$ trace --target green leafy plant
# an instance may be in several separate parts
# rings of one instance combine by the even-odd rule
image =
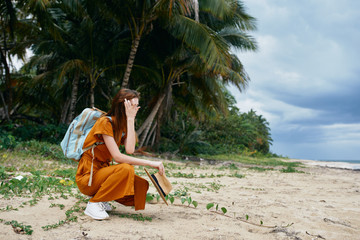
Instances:
[[[242,174],[240,174],[237,172],[234,173],[228,176],[230,177],[243,178],[246,176]]]
[[[7,221],[3,224],[7,225],[11,225],[14,228],[15,232],[19,233],[23,233],[27,235],[32,235],[33,232],[32,227],[31,225],[25,225],[22,223],[17,222],[16,220],[11,220],[13,221]]]
[[[9,176],[10,175],[5,172],[5,168],[4,167],[0,167],[0,180],[3,180],[8,178]]]
[[[191,197],[187,197],[185,198],[181,198],[181,202],[183,205],[186,201],[188,203],[188,207],[191,205],[193,205],[196,209],[198,205],[198,202],[193,200],[192,199]]]
[[[295,167],[289,166],[286,168],[284,168],[280,170],[281,172],[286,173],[296,173],[294,172],[299,173],[304,173],[303,171],[299,171],[294,168]]]
[[[225,165],[218,168],[220,170],[228,169],[233,170],[239,170],[239,168],[233,163],[229,164],[231,165],[225,166]]]
[[[155,194],[147,193],[146,200],[146,202],[150,202],[154,200],[155,198],[158,203],[160,199],[160,195],[159,194]]]
[[[185,174],[187,173],[176,172],[178,173],[173,173],[172,172],[171,177],[180,178],[196,178],[196,175],[192,174],[194,173]]]
[[[169,193],[166,197],[165,195],[165,199],[170,201],[171,204],[173,204],[175,200],[175,199],[174,195],[170,194]]]
[[[208,210],[211,209],[214,205],[214,203],[208,203],[206,206],[207,211]]]
[[[149,193],[147,193],[146,198],[146,202],[149,202],[153,201],[154,197],[154,195]]]
[[[140,221],[144,222],[145,221],[150,221],[151,223],[152,219],[153,218],[146,216],[141,215],[143,214],[125,214],[119,213],[113,212],[115,213],[111,213],[111,215],[117,216],[121,218],[130,218],[136,221]]]
[[[215,206],[215,211],[217,212],[219,209],[219,204],[214,205],[216,204],[214,203],[209,203],[206,205],[206,209],[209,210]],[[220,210],[221,210],[223,214],[226,214],[227,213],[227,209],[225,207],[221,207]]]
[[[88,198],[85,196],[79,193],[74,196],[79,200],[69,209],[65,213],[66,218],[63,220],[58,220],[60,221],[54,224],[51,224],[43,226],[42,227],[45,231],[56,228],[68,223],[73,222],[77,222],[77,216],[74,214],[81,212],[85,210],[85,207],[80,207],[80,204],[86,202],[87,202]],[[60,204],[53,204],[49,207],[55,206],[59,206],[61,210],[62,209],[64,208],[64,205]]]
[[[213,182],[212,182],[208,185],[210,185],[210,189],[215,190],[213,191],[217,191],[224,185],[222,185],[219,183],[215,181]]]
[[[270,168],[256,167],[251,167],[248,169],[253,170],[260,172],[269,171],[274,170],[274,168]]]
[[[68,178],[73,181],[75,181],[76,171],[78,169],[74,168],[69,168],[65,169],[57,169],[50,174],[51,176],[55,176],[59,177]]]
[[[9,205],[4,208],[0,209],[1,212],[10,211],[18,211],[18,208],[13,208],[15,207]]]
[[[0,133],[0,149],[14,149],[16,147],[17,143],[15,137],[13,135],[4,133],[1,130]]]
[[[56,204],[52,203],[49,207],[51,208],[55,207],[59,207],[61,210],[65,208],[65,205],[63,204]]]

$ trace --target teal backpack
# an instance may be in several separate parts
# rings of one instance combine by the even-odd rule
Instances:
[[[86,138],[98,118],[99,119],[105,113],[97,108],[87,108],[82,111],[82,113],[75,118],[69,126],[63,139],[60,144],[63,151],[65,157],[78,161],[81,157],[84,152],[99,144],[103,144],[103,142],[95,143],[94,145],[87,148],[83,149],[83,145]],[[111,118],[109,115],[108,117],[111,122]]]
[[[65,135],[61,143],[60,144],[62,149],[65,156],[76,161],[79,161],[83,153],[88,150],[92,148],[92,160],[90,176],[88,186],[91,186],[92,182],[93,172],[94,149],[97,145],[104,144],[103,142],[97,142],[91,146],[84,148],[83,147],[85,140],[95,123],[105,112],[102,111],[96,108],[87,108],[82,111],[82,113],[75,118],[69,126]],[[110,120],[112,124],[111,116],[107,116]]]

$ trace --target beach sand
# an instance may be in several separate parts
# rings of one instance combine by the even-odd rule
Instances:
[[[355,171],[319,166],[305,162],[305,167],[296,169],[305,173],[284,173],[276,170],[268,171],[257,171],[238,165],[239,169],[233,170],[227,167],[207,165],[202,166],[173,162],[172,166],[176,165],[180,168],[168,169],[169,175],[179,172],[188,174],[193,173],[196,177],[190,178],[178,177],[168,177],[174,188],[172,193],[186,192],[194,200],[198,202],[197,208],[189,207],[187,203],[182,204],[178,197],[172,205],[167,206],[162,202],[147,204],[145,210],[136,212],[131,208],[112,202],[116,209],[110,214],[110,219],[102,221],[96,221],[82,214],[78,214],[78,221],[69,223],[54,229],[45,231],[40,227],[49,224],[53,224],[65,219],[65,211],[75,203],[75,198],[48,200],[46,196],[35,206],[26,206],[16,211],[6,211],[0,212],[0,218],[6,221],[14,220],[31,225],[34,231],[31,236],[16,234],[11,226],[0,223],[0,239],[10,240],[15,239],[355,239],[360,239],[360,171]],[[119,214],[140,214],[144,217],[150,217],[153,221],[137,221],[132,218],[119,218]],[[15,198],[10,200],[0,199],[0,208],[4,208],[8,205],[17,206],[24,200]],[[219,205],[218,211],[214,208],[206,210],[206,205],[213,202]],[[65,208],[49,208],[51,203],[64,204]],[[156,193],[155,188],[150,184],[149,192]],[[244,178],[235,177],[235,173],[244,175]],[[225,215],[220,211],[223,206],[227,211]],[[81,203],[84,208],[86,203]]]

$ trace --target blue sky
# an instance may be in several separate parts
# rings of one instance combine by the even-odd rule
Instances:
[[[252,33],[259,45],[259,49],[256,53],[252,52],[236,52],[250,77],[251,81],[245,91],[241,93],[232,90],[241,111],[246,112],[251,109],[264,116],[270,124],[273,141],[272,152],[293,158],[321,160],[360,160],[360,8],[360,0],[302,0],[298,1],[282,0],[245,0],[244,3],[249,14],[256,18],[258,23],[258,30]]]

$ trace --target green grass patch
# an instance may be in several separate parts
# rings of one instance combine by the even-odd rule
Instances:
[[[136,221],[140,221],[144,222],[145,221],[150,221],[151,223],[152,219],[153,218],[146,216],[141,215],[143,214],[125,214],[119,213],[113,212],[115,213],[110,213],[110,215],[115,216],[117,216],[121,218],[125,218],[132,219]]]
[[[57,169],[53,171],[50,175],[53,176],[65,178],[69,178],[70,180],[75,181],[75,178],[77,169],[75,168],[70,168],[66,169]]]
[[[230,165],[226,166],[225,165],[218,168],[219,170],[223,170],[227,169],[232,170],[238,170],[239,168],[235,165],[237,164],[231,163]]]
[[[7,172],[6,174],[5,167],[2,167],[1,165],[0,170],[0,180],[6,179],[10,176],[9,175]]]
[[[297,167],[302,165],[302,163],[298,162],[291,162],[284,160],[286,159],[272,158],[257,158],[245,156],[234,154],[223,154],[219,155],[201,155],[200,157],[207,159],[210,159],[224,161],[229,161],[238,162],[244,164],[254,165],[265,166],[274,166],[272,167],[278,166],[293,167]]]
[[[274,168],[270,168],[256,167],[251,167],[248,169],[253,170],[260,172],[270,171],[274,170]]]
[[[59,144],[53,144],[45,142],[41,142],[34,140],[29,140],[31,141],[22,142],[17,145],[14,150],[17,151],[21,151],[34,155],[40,155],[48,159],[57,160],[59,160],[66,163],[70,163],[73,162],[73,161],[65,157]]]
[[[294,168],[294,167],[289,166],[286,168],[284,168],[280,170],[281,172],[286,173],[304,173],[303,171],[299,171]]]
[[[25,225],[22,223],[20,223],[15,220],[9,221],[5,221],[2,219],[0,219],[0,222],[4,222],[5,225],[11,225],[13,228],[15,232],[20,234],[22,233],[28,235],[32,235],[33,232],[32,227],[31,225]]]
[[[231,177],[242,178],[246,177],[244,176],[246,175],[240,174],[237,172],[234,173],[227,176]]]
[[[9,174],[9,172],[15,172],[19,171],[24,172],[36,172],[41,171],[41,175],[53,175],[64,176],[67,174],[66,178],[70,175],[72,170],[65,170],[62,173],[58,172],[53,172],[59,169],[65,169],[69,168],[76,169],[78,163],[69,159],[59,156],[63,154],[59,146],[53,144],[36,142],[37,141],[31,141],[23,143],[19,143],[15,149],[16,150],[0,150],[0,179],[7,179],[6,174]],[[54,157],[55,154],[58,157]],[[69,171],[68,173],[65,171]]]
[[[16,179],[6,180],[1,182],[0,187],[0,193],[6,200],[14,196],[19,196],[32,197],[33,199],[29,201],[30,205],[35,205],[42,196],[46,195],[50,195],[54,193],[60,193],[62,198],[67,198],[67,195],[72,195],[72,189],[76,187],[76,184],[70,180],[60,179],[53,177],[46,177],[42,176],[38,173],[28,176],[24,177],[20,180]]]

